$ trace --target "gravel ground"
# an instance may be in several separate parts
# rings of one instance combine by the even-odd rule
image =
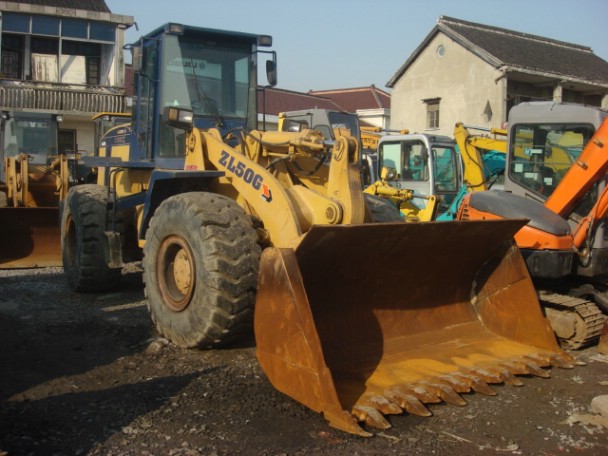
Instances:
[[[322,417],[273,389],[256,361],[253,337],[228,349],[208,351],[179,349],[157,335],[147,312],[140,273],[135,265],[125,275],[122,290],[104,294],[75,294],[66,287],[61,268],[0,271],[0,328],[2,340],[0,384],[0,455],[297,455],[312,454],[335,455],[494,455],[498,454],[539,455],[608,455],[608,419],[590,411],[591,399],[608,393],[608,358],[592,347],[576,353],[577,358],[587,364],[571,370],[551,369],[552,379],[523,378],[524,387],[497,385],[495,397],[466,393],[467,407],[442,404],[430,406],[434,416],[427,418],[407,415],[391,416],[392,428],[367,439],[346,434],[329,427]]]

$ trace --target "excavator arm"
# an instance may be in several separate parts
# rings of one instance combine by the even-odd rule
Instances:
[[[545,202],[545,206],[554,212],[566,218],[569,213],[577,202],[600,178],[604,177],[608,168],[608,155],[606,152],[605,147],[608,142],[608,118],[606,118],[582,151],[580,156],[567,172],[557,187]]]
[[[459,147],[463,162],[464,172],[464,180],[470,191],[480,191],[487,190],[487,180],[484,171],[483,156],[480,150],[491,150],[506,153],[506,140],[476,136],[471,135],[466,126],[459,122],[455,125],[454,132],[454,137]],[[506,136],[506,130],[493,129],[489,132],[495,135]]]

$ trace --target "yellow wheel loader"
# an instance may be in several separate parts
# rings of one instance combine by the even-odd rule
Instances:
[[[389,414],[431,414],[426,405],[443,401],[463,405],[462,392],[494,393],[489,383],[521,384],[515,375],[549,376],[548,366],[572,367],[573,359],[559,348],[550,326],[542,314],[527,270],[512,237],[525,221],[425,223],[375,223],[361,188],[359,142],[351,136],[339,136],[329,145],[319,131],[265,132],[250,130],[256,123],[257,57],[271,41],[271,37],[168,24],[141,38],[132,48],[137,98],[132,125],[109,130],[94,165],[99,167],[98,183],[71,188],[62,215],[62,242],[64,267],[69,284],[76,290],[104,290],[120,281],[120,266],[142,247],[145,288],[150,314],[159,332],[181,347],[216,347],[230,342],[254,326],[258,360],[273,386],[322,415],[336,428],[365,437],[390,426]],[[275,53],[266,65],[269,83],[275,83]]]
[[[67,194],[70,174],[69,169],[70,163],[66,155],[57,154],[57,123],[55,117],[47,114],[40,114],[3,111],[0,123],[0,154],[2,165],[0,172],[0,236],[3,242],[0,252],[0,268],[24,268],[54,266],[61,266],[59,217],[59,205]]]

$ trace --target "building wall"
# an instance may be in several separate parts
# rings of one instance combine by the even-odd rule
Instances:
[[[90,118],[86,118],[79,116],[73,116],[65,115],[59,127],[61,129],[65,129],[76,130],[77,134],[76,138],[78,151],[83,153],[85,155],[92,156],[97,151],[94,151],[94,124]]]
[[[120,100],[125,81],[124,72],[124,58],[125,30],[133,24],[133,17],[109,13],[100,13],[77,9],[60,8],[0,1],[0,29],[4,33],[23,36],[23,55],[21,80],[11,80],[5,83],[11,85],[11,90],[29,94],[36,92],[38,99],[45,100],[33,106],[28,100],[16,105],[0,102],[0,109],[5,110],[47,112],[51,114],[63,114],[64,121],[59,125],[59,129],[75,131],[78,150],[85,151],[90,155],[94,153],[94,124],[91,118],[94,113],[111,110],[106,106],[123,105]],[[116,29],[114,40],[99,38],[90,40],[85,37],[65,34],[57,28],[49,38],[59,42],[57,55],[38,55],[34,60],[36,67],[31,67],[32,53],[30,47],[33,36],[37,36],[41,33],[33,27],[21,30],[4,27],[4,20],[9,14],[27,17],[43,16],[61,21],[77,19],[81,23],[100,23],[109,24]],[[84,56],[64,53],[61,45],[63,41],[100,43],[99,79],[97,84],[88,86],[86,75],[86,61]],[[52,101],[60,98],[72,99],[78,108],[54,108],[58,103]],[[5,99],[27,100],[26,96],[14,97],[6,94]],[[62,84],[50,86],[50,81]]]
[[[443,34],[439,32],[429,43],[394,86],[391,96],[391,129],[408,129],[413,132],[430,132],[452,136],[455,122],[484,127],[499,127],[506,119],[505,101],[506,97],[506,81],[500,72]],[[423,100],[439,99],[439,129],[427,129],[427,104]],[[437,53],[440,46],[445,50],[442,56]]]

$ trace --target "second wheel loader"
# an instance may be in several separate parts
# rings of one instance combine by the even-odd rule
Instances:
[[[254,324],[257,358],[273,386],[321,414],[336,428],[362,436],[390,426],[388,415],[402,413],[431,414],[426,404],[444,401],[463,405],[462,393],[473,391],[495,395],[489,383],[521,384],[515,375],[529,374],[547,377],[549,366],[572,367],[573,359],[559,348],[549,325],[541,312],[530,277],[512,238],[525,221],[426,223],[374,223],[361,189],[359,143],[350,136],[339,136],[329,145],[317,130],[295,132],[255,132],[257,56],[271,37],[168,24],[148,34],[132,47],[137,93],[132,127],[110,131],[101,144],[98,183],[71,188],[62,215],[62,244],[64,267],[69,284],[76,290],[100,290],[117,285],[127,252],[143,248],[145,290],[152,319],[160,333],[182,347],[216,347],[234,340]],[[270,83],[274,81],[274,58],[266,65]]]
[[[44,267],[61,265],[59,217],[59,205],[66,197],[70,180],[70,173],[74,160],[69,159],[65,154],[58,154],[57,143],[57,117],[49,114],[3,111],[0,120],[0,236],[2,243],[0,250],[0,269]]]

